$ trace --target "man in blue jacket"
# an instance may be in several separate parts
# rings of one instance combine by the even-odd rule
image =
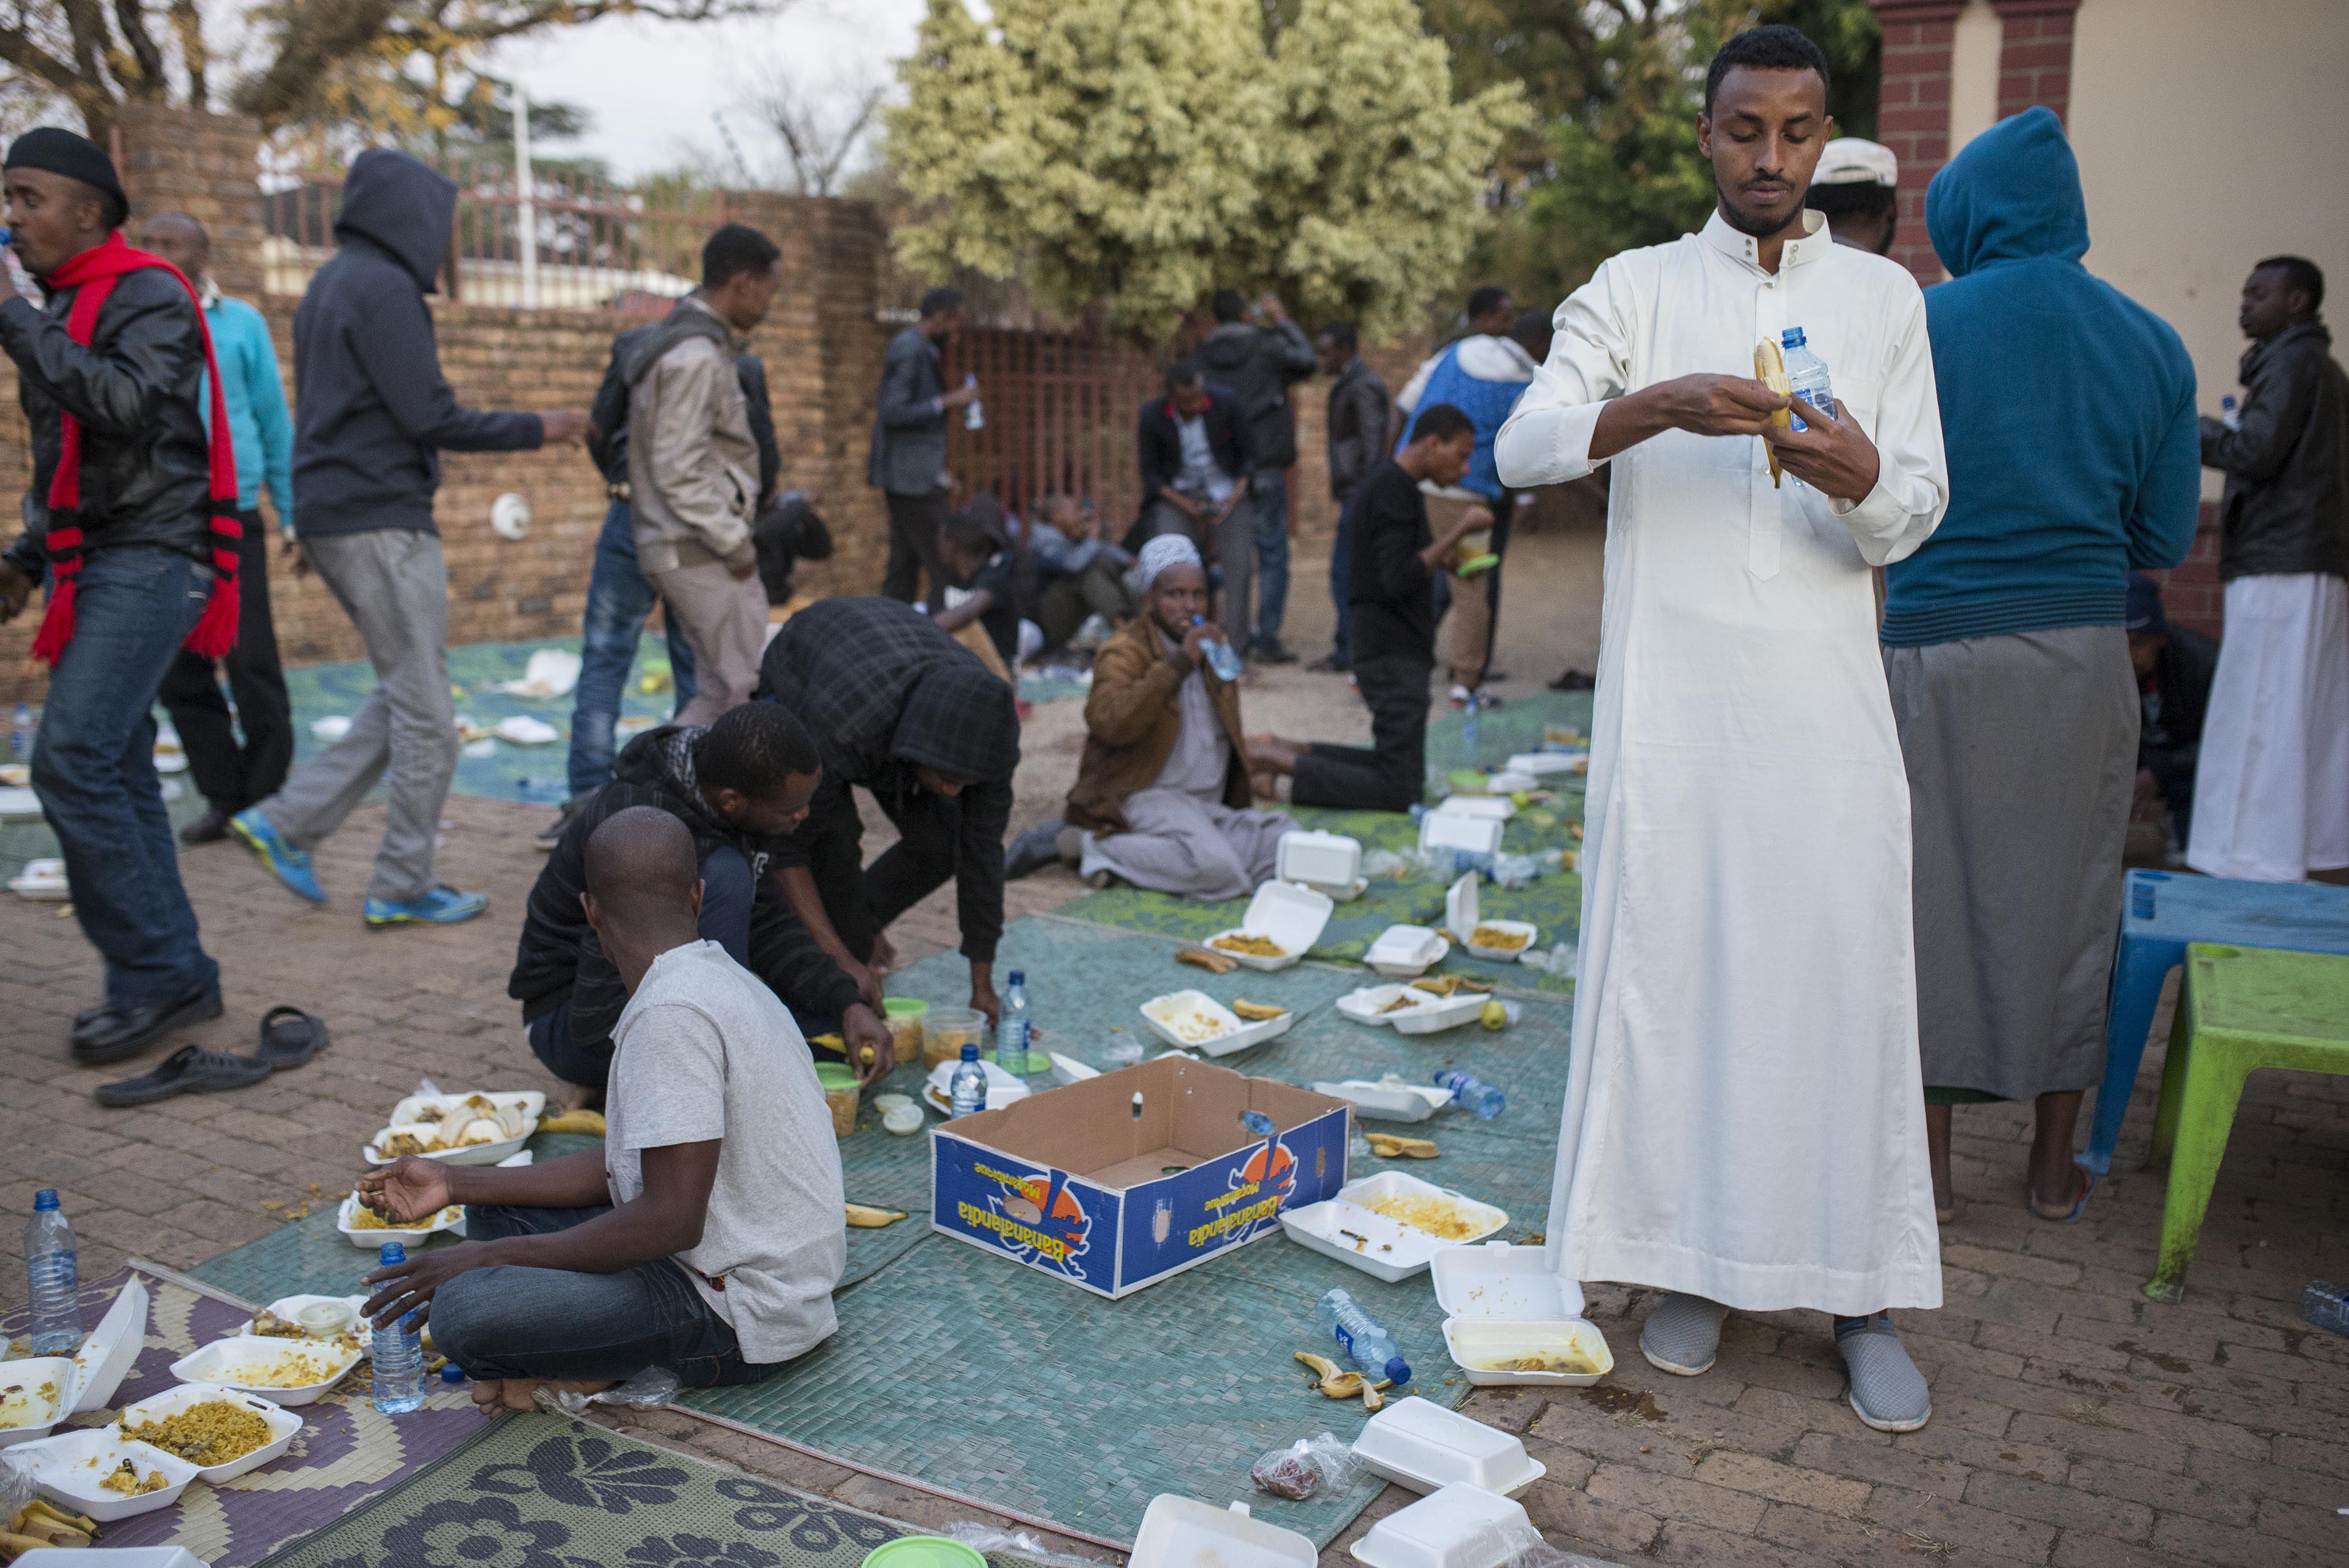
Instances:
[[[2076,1220],[2095,1181],[2073,1163],[2073,1130],[2083,1094],[2102,1077],[2105,1006],[2139,738],[2140,706],[2125,625],[2127,571],[2168,567],[2184,557],[2196,529],[2199,482],[2193,368],[2175,331],[2081,265],[2089,240],[2077,166],[2056,116],[2035,107],[1979,136],[1931,182],[1926,213],[1930,239],[1953,279],[1924,292],[1952,499],[1940,526],[1914,555],[1889,566],[1880,641],[1911,794],[1914,935],[1927,1134],[1936,1205],[1945,1224],[1955,1213],[1949,1166],[1951,1105],[1992,1099],[2036,1101],[2037,1135],[2025,1175],[2030,1209],[2045,1220]],[[1831,365],[1838,392],[1865,396],[1876,366]]]
[[[161,684],[160,697],[179,735],[194,783],[208,803],[204,814],[180,830],[181,842],[192,846],[225,839],[230,817],[275,793],[288,774],[295,746],[290,703],[274,635],[268,584],[268,537],[258,505],[264,484],[289,550],[295,536],[291,473],[293,430],[274,343],[264,317],[249,303],[222,296],[210,272],[209,232],[184,213],[163,213],[148,219],[141,231],[143,247],[171,261],[199,289],[219,365],[238,473],[240,618],[237,643],[218,665],[183,649]],[[234,721],[218,679],[223,670],[235,701]]]
[[[433,516],[440,451],[516,452],[579,440],[588,424],[585,411],[497,412],[464,409],[441,374],[426,296],[448,248],[458,195],[454,183],[408,153],[372,148],[354,159],[344,186],[336,251],[308,286],[295,318],[296,431],[294,480],[303,498],[297,524],[301,550],[359,628],[378,680],[345,736],[291,776],[283,791],[233,816],[229,826],[297,895],[318,903],[326,898],[310,865],[310,847],[334,831],[388,769],[391,788],[386,831],[368,885],[363,915],[369,928],[463,921],[483,911],[488,898],[441,886],[432,875],[436,832],[456,763],[458,743],[447,663],[448,577]]]
[[[868,466],[868,483],[884,491],[889,519],[889,548],[881,593],[906,603],[916,602],[925,577],[928,600],[935,610],[946,582],[938,539],[949,507],[946,467],[948,410],[964,407],[979,395],[975,382],[947,391],[943,385],[940,353],[964,325],[964,298],[957,289],[938,286],[922,296],[920,319],[896,333],[885,356]]]

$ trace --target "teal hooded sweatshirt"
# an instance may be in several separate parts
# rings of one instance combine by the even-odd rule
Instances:
[[[1943,522],[1916,554],[1889,566],[1881,640],[1889,646],[1914,646],[2058,628],[2124,624],[2127,571],[2174,566],[2190,548],[2199,514],[2200,462],[2193,366],[2174,329],[2082,266],[2090,242],[2077,164],[2055,114],[2035,107],[1980,134],[1930,182],[1926,213],[1930,238],[1952,279],[1924,290],[1951,495]]]

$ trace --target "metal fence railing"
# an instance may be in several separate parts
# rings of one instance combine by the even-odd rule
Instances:
[[[968,494],[992,488],[1008,508],[1025,515],[1044,494],[1062,493],[1092,497],[1109,537],[1116,538],[1138,513],[1140,497],[1134,431],[1142,402],[1159,383],[1152,359],[1128,344],[1082,329],[1067,331],[974,328],[960,334],[949,349],[945,369],[949,385],[959,385],[966,373],[978,377],[986,428],[971,432],[957,416],[950,426],[949,465]]]

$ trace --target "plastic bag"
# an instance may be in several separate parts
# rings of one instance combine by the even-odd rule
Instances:
[[[1570,980],[1578,978],[1578,946],[1572,939],[1562,939],[1547,950],[1533,950],[1520,956],[1519,961],[1522,966]]]
[[[1106,1568],[1094,1559],[1050,1551],[1036,1534],[1023,1531],[1009,1531],[970,1521],[950,1522],[944,1532],[948,1537],[982,1553],[1002,1552],[1058,1568]]]
[[[422,1099],[439,1097],[442,1093],[432,1079],[420,1077],[412,1094],[412,1097]]]
[[[552,1397],[562,1410],[574,1416],[583,1415],[594,1404],[613,1404],[635,1409],[650,1409],[670,1403],[682,1387],[679,1378],[670,1370],[654,1366],[641,1371],[614,1387],[589,1395],[568,1389],[554,1393]],[[541,1384],[535,1397],[542,1401],[550,1395],[546,1385]]]
[[[1465,1561],[1502,1568],[1613,1568],[1613,1565],[1550,1545],[1531,1524],[1487,1524],[1477,1527],[1472,1533]]]
[[[0,1529],[4,1529],[38,1493],[29,1466],[11,1456],[0,1455]]]
[[[1367,1467],[1348,1446],[1325,1431],[1309,1439],[1300,1439],[1288,1448],[1265,1453],[1250,1469],[1251,1478],[1258,1487],[1281,1497],[1302,1501],[1325,1487],[1332,1490],[1344,1490],[1366,1472]]]

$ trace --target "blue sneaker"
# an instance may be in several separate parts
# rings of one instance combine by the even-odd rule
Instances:
[[[288,844],[257,807],[239,812],[227,825],[231,833],[243,841],[288,888],[306,900],[324,904],[327,898],[312,868],[310,854]]]
[[[422,923],[444,925],[460,923],[478,916],[489,907],[487,895],[462,893],[445,886],[437,886],[419,898],[403,902],[367,898],[364,907],[365,924],[371,929],[386,929],[401,924]]]

